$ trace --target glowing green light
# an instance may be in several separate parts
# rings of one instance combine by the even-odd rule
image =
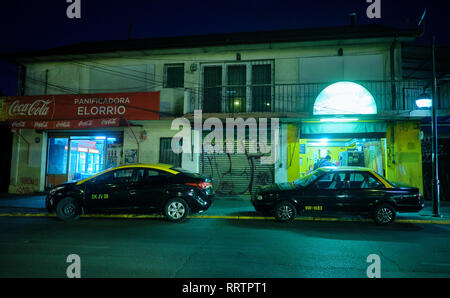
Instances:
[[[377,114],[377,109],[375,101],[373,97],[367,89],[360,85],[352,82],[339,82],[329,86],[322,90],[316,99],[314,106],[314,115],[350,115]]]

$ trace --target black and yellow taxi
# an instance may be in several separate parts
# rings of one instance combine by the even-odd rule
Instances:
[[[46,208],[51,213],[56,213],[59,218],[65,221],[75,220],[85,213],[109,210],[136,210],[163,214],[169,221],[180,222],[186,219],[190,213],[199,213],[207,210],[212,205],[213,192],[211,180],[198,174],[171,165],[161,164],[131,164],[108,169],[83,180],[68,182],[52,188],[46,198]]]
[[[313,216],[351,214],[368,214],[378,225],[386,225],[391,223],[395,220],[397,212],[419,212],[424,206],[423,199],[418,188],[398,185],[390,182],[376,172],[368,168],[356,167],[322,167],[291,183],[282,183],[263,187],[251,197],[251,201],[257,212],[274,215],[279,222],[288,222],[294,220],[297,214],[308,216]]]

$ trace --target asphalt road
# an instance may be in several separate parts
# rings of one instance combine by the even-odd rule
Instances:
[[[218,278],[325,277],[366,277],[368,255],[379,254],[381,265],[381,277],[450,277],[450,225],[427,225],[398,223],[385,227],[377,226],[370,222],[317,222],[297,221],[291,224],[281,224],[268,220],[238,220],[195,218],[181,224],[175,224],[157,219],[111,219],[83,218],[73,223],[65,223],[51,217],[0,217],[0,277],[66,277],[66,270],[71,263],[66,262],[67,255],[74,254],[80,255],[81,277],[147,277]]]

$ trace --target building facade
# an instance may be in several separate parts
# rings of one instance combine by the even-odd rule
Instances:
[[[65,181],[82,178],[112,166],[130,163],[168,163],[211,176],[217,193],[227,195],[252,193],[260,186],[276,182],[294,181],[312,171],[321,159],[330,156],[332,164],[370,167],[390,180],[418,187],[423,191],[421,135],[420,122],[430,112],[417,107],[416,101],[427,85],[419,80],[404,80],[402,74],[402,43],[414,40],[420,33],[414,30],[399,30],[376,26],[350,26],[333,28],[247,33],[109,42],[87,43],[39,52],[9,55],[3,58],[20,64],[19,97],[3,97],[2,121],[7,121],[14,134],[13,141],[9,193],[25,193],[39,191]],[[233,141],[233,153],[222,150],[210,152],[201,148],[213,129],[204,122],[208,119],[222,120],[221,135],[237,134],[236,127],[226,127],[227,119],[255,119],[258,147],[277,148],[274,152],[261,153],[252,141],[250,128]],[[182,127],[173,127],[174,120],[182,118],[192,125],[190,145],[202,149],[176,154],[173,148],[184,144],[173,139]],[[31,116],[20,114],[39,100],[48,102],[49,114],[35,108]],[[448,97],[440,97],[439,113],[448,113],[450,102]],[[201,130],[195,128],[196,114],[202,117]],[[225,144],[215,138],[215,147],[225,149]],[[273,154],[274,159],[267,163],[267,156]],[[266,118],[268,126],[261,124]]]

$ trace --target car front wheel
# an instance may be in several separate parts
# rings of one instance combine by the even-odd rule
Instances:
[[[167,202],[164,208],[164,214],[167,219],[172,222],[181,222],[185,220],[188,216],[190,212],[190,210],[188,205],[185,200],[178,198],[174,198],[176,199],[172,199]]]
[[[394,208],[390,205],[386,204],[381,204],[377,206],[376,206],[373,213],[374,220],[376,224],[381,225],[386,225],[390,224],[394,222],[396,216],[396,212]]]
[[[282,203],[277,204],[275,208],[275,217],[277,221],[282,222],[290,222],[294,220],[296,216],[296,210],[292,203],[286,202],[280,202]]]
[[[80,216],[81,214],[79,205],[75,199],[70,197],[69,197],[62,199],[56,206],[56,211],[58,218],[64,221],[72,221],[77,220]]]

